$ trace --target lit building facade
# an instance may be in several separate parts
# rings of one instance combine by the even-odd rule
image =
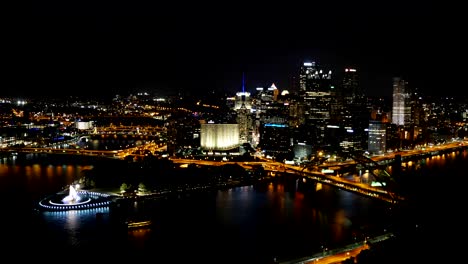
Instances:
[[[76,124],[76,128],[79,130],[89,130],[94,128],[94,121],[77,121]]]
[[[369,112],[366,106],[366,99],[359,80],[360,78],[358,69],[349,67],[344,69],[343,78],[341,84],[336,95],[336,99],[332,105],[332,121],[340,126],[343,131],[343,138],[339,144],[343,148],[347,149],[351,148],[356,149],[365,149],[367,144],[367,133],[364,132],[368,128]]]
[[[229,150],[234,149],[239,147],[239,124],[221,124],[207,123],[205,124],[201,124],[200,131],[200,144],[202,149],[207,150]]]
[[[252,114],[251,114],[249,109],[246,108],[245,104],[242,104],[240,108],[236,109],[237,115],[236,121],[239,126],[239,142],[240,144],[247,143],[252,143],[253,134],[253,125]]]
[[[399,126],[403,126],[408,125],[411,121],[411,108],[409,98],[410,100],[410,95],[407,90],[407,82],[402,79],[396,76],[393,80],[393,96],[392,119],[392,123],[393,123]]]
[[[386,151],[386,123],[385,123],[378,121],[371,120],[369,123],[368,136],[368,152],[371,154],[379,155],[380,154],[384,154]]]
[[[260,146],[262,151],[265,155],[269,155],[282,160],[287,157],[289,153],[293,153],[291,139],[290,130],[287,124],[265,123],[260,128]]]
[[[252,107],[252,103],[251,94],[248,92],[242,91],[244,92],[237,92],[236,94],[234,106],[234,110],[237,110],[243,107],[250,110]]]
[[[266,102],[274,102],[278,100],[279,91],[275,84],[273,83],[272,85],[265,90],[264,88],[260,87],[257,88],[258,93],[258,97],[261,101]]]
[[[252,101],[251,94],[245,91],[245,79],[243,74],[243,81],[242,92],[236,92],[235,103],[233,109],[236,113],[236,120],[239,127],[238,132],[239,130],[239,144],[243,144],[248,143],[254,146],[256,145],[254,138],[255,138],[255,132],[253,120],[252,107]]]
[[[306,62],[301,66],[299,78],[300,94],[302,101],[303,113],[304,117],[302,119],[307,126],[316,131],[315,133],[318,137],[313,140],[319,145],[324,143],[325,131],[325,126],[329,123],[331,116],[331,103],[334,95],[333,92],[334,88],[332,84],[332,74],[331,70],[325,70],[320,67],[314,62]]]

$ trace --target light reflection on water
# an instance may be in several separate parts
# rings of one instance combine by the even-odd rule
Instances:
[[[154,214],[155,225],[153,229],[129,231],[122,236],[114,234],[115,230],[109,228],[109,208],[99,208],[81,211],[47,212],[42,213],[44,233],[49,243],[54,246],[69,246],[73,248],[93,247],[102,244],[110,245],[123,244],[137,250],[148,251],[158,254],[171,251],[173,246],[186,250],[193,249],[210,248],[224,255],[231,251],[241,252],[239,258],[256,255],[306,255],[318,251],[322,245],[331,246],[364,234],[373,228],[383,229],[382,225],[387,217],[380,203],[370,199],[324,185],[319,188],[315,185],[306,186],[309,190],[299,189],[297,184],[268,183],[263,186],[246,186],[216,192],[214,196],[193,197],[189,199],[170,202],[157,208]],[[93,167],[87,164],[75,165],[69,163],[56,165],[42,164],[31,164],[21,165],[3,161],[0,165],[0,188],[6,191],[8,186],[14,186],[16,192],[7,192],[17,198],[28,196],[34,198],[57,191],[81,176],[82,170]],[[414,161],[410,164],[435,173],[441,172],[447,176],[447,169],[457,162],[468,157],[465,151],[454,156],[453,154]],[[200,239],[207,238],[208,242],[201,243]],[[98,213],[102,214],[102,218],[97,218]],[[262,244],[262,249],[257,248]]]
[[[78,248],[82,246],[88,246],[81,243],[94,239],[92,233],[82,231],[86,229],[92,230],[96,228],[97,222],[108,222],[109,208],[103,208],[98,208],[82,210],[58,211],[48,212],[50,211],[42,212],[42,216],[45,224],[57,237],[62,244],[61,246],[67,245],[73,248]],[[56,231],[60,230],[60,232]]]
[[[244,257],[257,254],[284,254],[295,251],[301,254],[318,250],[321,245],[332,245],[341,241],[351,234],[352,229],[356,228],[350,220],[351,208],[335,208],[332,203],[321,205],[317,198],[328,198],[359,206],[365,206],[366,198],[353,196],[344,191],[334,192],[329,186],[324,186],[318,197],[312,197],[308,194],[289,191],[281,184],[275,184],[278,192],[273,192],[270,185],[257,189],[253,186],[240,187],[217,192],[215,196],[192,197],[191,200],[170,202],[157,211],[154,218],[156,225],[154,229],[128,230],[127,241],[121,237],[117,240],[106,238],[112,230],[97,230],[97,212],[105,214],[104,222],[108,221],[108,209],[102,208],[80,211],[52,212],[44,212],[45,224],[60,242],[74,248],[87,248],[100,242],[108,244],[124,243],[134,250],[146,252],[156,247],[168,250],[166,243],[175,241],[178,236],[185,241],[179,243],[180,247],[201,247],[193,243],[205,236],[209,241],[203,242],[205,247],[210,247],[226,254],[228,250],[221,245],[241,252]],[[263,252],[258,252],[258,245],[264,245],[267,249]],[[356,202],[347,201],[354,199],[361,200]],[[357,225],[366,223],[361,223],[356,219]],[[283,241],[288,241],[285,245]]]

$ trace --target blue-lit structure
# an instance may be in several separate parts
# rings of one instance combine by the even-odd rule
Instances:
[[[39,210],[46,211],[56,211],[79,210],[83,210],[102,207],[108,207],[111,202],[112,195],[105,193],[96,192],[84,190],[81,190],[76,193],[80,196],[80,200],[70,202],[65,199],[68,195],[68,193],[62,192],[51,195],[39,201],[38,205]]]

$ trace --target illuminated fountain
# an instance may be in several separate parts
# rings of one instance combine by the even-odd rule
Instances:
[[[69,188],[69,194],[65,197],[62,200],[63,203],[67,204],[71,204],[79,202],[81,199],[81,198],[78,194],[75,188],[71,185]]]
[[[83,190],[79,190],[79,185],[70,185],[67,192],[60,192],[50,196],[40,201],[39,204],[41,210],[56,211],[89,209],[93,208],[109,206],[110,202],[110,194],[89,191]]]

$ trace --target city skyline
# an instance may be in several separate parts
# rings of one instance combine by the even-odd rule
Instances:
[[[300,66],[306,61],[314,61],[338,74],[348,66],[360,70],[363,89],[370,95],[391,96],[393,77],[402,77],[412,86],[428,94],[457,95],[467,95],[460,86],[458,70],[451,68],[448,59],[457,52],[446,49],[458,44],[453,41],[457,27],[451,22],[458,18],[440,20],[440,10],[429,4],[404,4],[397,2],[372,8],[363,4],[317,4],[312,7],[272,6],[249,6],[245,9],[240,3],[214,12],[209,11],[210,6],[188,6],[183,10],[170,6],[160,6],[149,4],[109,7],[97,4],[91,8],[66,4],[35,3],[20,25],[24,31],[13,35],[12,48],[17,52],[12,56],[9,76],[14,79],[5,93],[14,95],[41,94],[70,94],[93,93],[106,95],[129,92],[141,89],[201,92],[213,90],[220,90],[233,93],[242,89],[242,77],[245,73],[245,89],[253,92],[256,87],[269,87],[273,82],[280,90],[293,90],[293,78],[297,78]]]

